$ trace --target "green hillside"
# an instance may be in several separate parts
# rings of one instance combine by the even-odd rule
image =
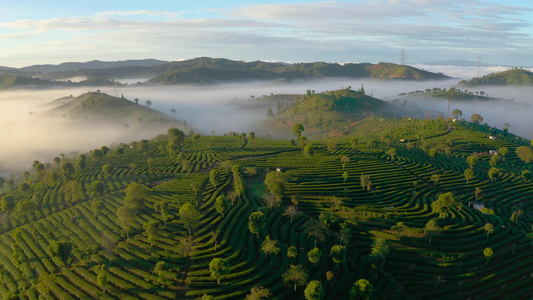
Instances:
[[[421,97],[430,97],[460,101],[479,100],[500,100],[500,99],[484,96],[486,92],[482,91],[462,90],[458,88],[452,87],[448,89],[435,88],[431,89],[419,90],[403,93],[398,94],[398,96]]]
[[[370,73],[368,77],[382,79],[392,79],[415,80],[435,80],[444,79],[450,77],[445,76],[441,73],[434,73],[418,69],[410,66],[393,64],[394,63],[379,63],[367,67]]]
[[[35,161],[29,173],[3,184],[1,199],[0,290],[4,297],[12,299],[209,299],[243,299],[248,295],[268,292],[273,299],[304,299],[304,291],[310,281],[319,281],[326,299],[348,299],[355,282],[364,279],[372,286],[370,299],[527,299],[533,292],[533,253],[531,249],[532,207],[529,197],[533,191],[531,164],[521,160],[533,158],[528,141],[482,125],[442,120],[384,119],[364,119],[346,137],[327,144],[316,143],[304,151],[287,141],[257,138],[254,134],[182,137],[179,131],[169,131],[170,136],[99,149],[72,157],[63,155],[52,163]],[[499,150],[499,156],[490,156],[490,150]]]
[[[100,120],[112,123],[123,124],[131,124],[139,122],[145,124],[170,122],[171,118],[165,114],[128,100],[123,98],[120,98],[98,92],[90,92],[81,95],[45,112],[45,115],[67,117],[82,120]]]
[[[495,85],[502,86],[500,85],[521,86],[533,86],[533,73],[527,70],[515,68],[506,71],[488,74],[480,78],[474,78],[470,80],[466,81],[461,81],[460,84],[463,85],[473,86],[476,85]]]
[[[270,109],[272,113],[266,123],[266,125],[288,129],[292,128],[296,124],[301,124],[306,130],[308,135],[339,136],[345,136],[357,122],[363,119],[373,117],[385,117],[402,116],[399,112],[399,108],[380,100],[364,94],[364,89],[361,91],[355,91],[348,88],[328,92],[315,94],[310,91],[304,96],[297,97],[295,101],[278,101],[274,98]],[[277,103],[277,108],[273,105]]]
[[[387,63],[374,64],[365,63],[355,64],[351,63],[342,65],[335,63],[316,62],[312,63],[298,63],[294,64],[272,63],[257,61],[253,62],[235,61],[224,59],[216,59],[203,57],[181,62],[175,62],[152,69],[150,73],[158,70],[164,73],[150,80],[149,83],[158,84],[201,83],[210,83],[218,81],[245,80],[276,80],[280,79],[287,80],[296,79],[338,77],[359,78],[399,79],[414,80],[442,79],[450,78],[442,74],[428,72],[411,67]]]

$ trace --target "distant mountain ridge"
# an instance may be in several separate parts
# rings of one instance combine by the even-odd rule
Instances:
[[[114,61],[110,62],[106,61],[95,60],[87,62],[68,62],[57,65],[48,64],[27,66],[19,69],[18,70],[26,72],[43,73],[74,71],[80,69],[105,69],[118,67],[125,66],[135,66],[148,67],[155,66],[168,63],[168,61],[165,61],[153,59],[144,59],[142,60],[134,60]]]
[[[133,78],[141,78],[149,84],[206,84],[226,81],[255,80],[277,80],[282,81],[298,79],[325,78],[372,78],[384,80],[437,80],[451,78],[441,73],[433,73],[410,66],[387,63],[348,63],[344,64],[320,62],[286,64],[288,63],[255,61],[251,62],[240,61],[218,58],[201,57],[189,60],[168,62],[153,59],[110,62],[94,61],[83,63],[65,63],[58,65],[37,65],[16,69],[8,68],[0,69],[0,75],[5,74],[23,76],[28,79],[18,81],[25,82],[40,79],[45,80],[27,83],[44,87],[52,85],[65,85],[54,80],[65,80],[78,77],[86,77],[88,82],[80,83],[82,85],[101,80],[108,81],[112,79]],[[12,87],[4,83],[0,88],[7,88]]]

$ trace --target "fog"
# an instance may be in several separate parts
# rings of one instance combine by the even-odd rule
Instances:
[[[490,97],[499,98],[496,100],[474,100],[450,101],[449,111],[450,115],[454,109],[460,109],[463,114],[460,118],[469,121],[471,116],[475,113],[479,114],[484,118],[483,122],[492,127],[502,129],[505,123],[510,124],[509,132],[531,140],[533,133],[533,96],[533,88],[529,87],[484,87],[480,89],[470,89],[473,91],[485,91]],[[433,118],[441,114],[446,117],[448,110],[448,100],[425,97],[401,97],[400,102],[406,101],[408,107],[414,110],[419,109],[423,111],[430,110]]]
[[[176,109],[175,119],[192,124],[192,131],[210,135],[213,129],[216,135],[220,135],[230,131],[241,132],[257,131],[257,124],[266,118],[266,105],[257,105],[257,99],[264,95],[279,94],[305,94],[306,90],[313,90],[317,93],[347,87],[358,90],[363,85],[366,93],[380,99],[388,100],[396,98],[399,93],[436,87],[441,88],[448,88],[457,84],[458,79],[433,82],[386,81],[366,79],[324,79],[320,80],[281,82],[258,82],[222,83],[210,85],[142,86],[118,86],[117,93],[131,100],[138,98],[141,105],[146,105],[147,99],[152,102],[152,108],[171,116],[171,109]],[[50,120],[42,117],[42,112],[49,108],[44,105],[58,98],[70,95],[77,96],[87,92],[89,88],[33,90],[1,91],[0,97],[0,170],[11,170],[20,171],[29,168],[33,160],[48,162],[61,154],[71,155],[76,151],[83,153],[104,145],[111,146],[118,143],[149,138],[166,131],[166,127],[155,130],[142,130],[138,127],[124,128],[112,127],[108,124],[99,123],[85,126],[68,118],[58,118]],[[470,104],[463,102],[452,103],[450,111],[459,107],[463,112],[463,117],[469,120],[471,113],[480,113],[488,124],[501,128],[505,122],[511,124],[510,132],[529,138],[532,132],[531,107],[518,104],[531,102],[532,89],[483,88],[490,96],[514,99],[515,104],[510,106],[508,101],[501,104],[478,102]],[[414,105],[423,110],[439,111],[446,115],[447,101],[430,99],[426,101],[409,101],[410,105]],[[105,87],[100,90],[111,95],[115,93],[114,87]],[[272,103],[271,107],[275,109],[277,103]]]

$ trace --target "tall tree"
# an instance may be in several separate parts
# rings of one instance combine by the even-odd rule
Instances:
[[[48,250],[51,255],[56,257],[60,259],[62,262],[64,266],[66,266],[68,261],[71,256],[73,246],[72,242],[64,241],[51,241],[48,247]]]
[[[346,246],[340,245],[333,245],[330,251],[330,257],[332,258],[333,262],[339,265],[340,264],[344,263],[344,262],[346,258]]]
[[[350,162],[350,158],[348,156],[344,155],[342,156],[341,156],[340,160],[342,164],[343,168],[344,169],[345,169],[345,165],[349,162]]]
[[[270,237],[270,235],[267,235],[267,236],[261,245],[261,249],[260,251],[267,256],[268,256],[272,253],[277,254],[279,253],[280,249],[277,245],[278,241],[276,240],[272,240]]]
[[[305,298],[308,300],[320,300],[324,298],[324,289],[322,284],[320,281],[314,280],[309,283],[306,288],[304,292]]]
[[[367,300],[371,299],[372,295],[373,295],[374,289],[373,285],[366,279],[360,279],[356,281],[352,287],[351,292],[350,292],[352,297],[356,300]]]
[[[446,218],[450,213],[452,208],[460,209],[462,205],[461,203],[456,200],[454,195],[450,192],[446,192],[448,193],[441,194],[437,197],[439,198],[431,204],[432,211],[433,213],[437,213],[439,214],[439,218]]]
[[[217,258],[213,258],[211,262],[209,264],[209,269],[211,273],[211,277],[217,280],[217,284],[220,284],[221,276],[229,274],[230,270],[229,262],[227,259]]]
[[[290,220],[291,225],[292,223],[294,218],[298,216],[301,212],[297,209],[296,205],[293,204],[293,205],[288,206],[283,214],[285,216],[289,216]]]
[[[107,274],[105,267],[106,266],[102,264],[99,269],[100,269],[97,278],[97,284],[102,288],[102,292],[105,294],[108,283]]]
[[[127,235],[127,239],[129,239],[129,233],[131,229],[134,218],[135,220],[135,215],[134,211],[126,206],[122,206],[117,209],[117,220],[119,224]]]
[[[308,260],[316,266],[316,264],[320,261],[322,254],[322,252],[316,247],[307,252],[308,258]]]
[[[459,119],[459,117],[461,117],[463,115],[462,111],[458,109],[455,109],[452,111],[452,115],[455,119]]]
[[[282,279],[285,285],[293,285],[294,289],[295,294],[298,286],[303,286],[307,284],[308,280],[308,275],[307,273],[301,265],[290,265],[289,269],[282,275]]]
[[[137,214],[137,210],[144,208],[145,204],[145,200],[147,196],[146,192],[146,188],[145,186],[135,182],[131,182],[125,190],[125,195],[124,204],[129,208],[135,210],[135,214]]]
[[[432,237],[436,235],[441,229],[438,225],[437,221],[434,219],[432,219],[426,223],[425,230],[427,237],[428,235],[429,240],[429,244],[431,245]]]
[[[199,224],[199,222],[201,215],[199,211],[190,203],[185,203],[187,204],[182,205],[179,210],[179,215],[182,222],[184,226],[188,229],[189,233],[190,236],[191,234],[191,230],[196,228]]]
[[[466,184],[468,185],[469,181],[474,178],[475,178],[475,177],[474,173],[472,169],[466,169],[464,172],[464,176],[466,180]]]
[[[482,122],[483,122],[483,117],[480,117],[482,116],[476,113],[474,113],[471,117],[471,121],[474,123],[478,124]]]
[[[228,200],[224,195],[221,195],[216,198],[214,208],[215,206],[216,211],[222,215],[222,218],[224,218],[224,213],[229,210],[230,206],[230,202]]]
[[[261,286],[256,286],[258,287],[253,287],[250,292],[251,293],[246,296],[246,300],[260,300],[264,298],[268,298],[272,295],[271,294],[270,290]]]
[[[494,232],[494,228],[493,224],[489,223],[487,223],[484,225],[484,229],[487,233],[487,238],[488,238],[490,234]]]
[[[263,227],[266,220],[266,219],[265,215],[261,212],[260,211],[256,211],[256,212],[251,213],[249,217],[249,221],[248,226],[251,233],[254,234],[259,235],[260,232]]]
[[[291,132],[296,135],[296,139],[299,140],[301,135],[302,131],[304,131],[304,127],[300,124],[296,124],[291,128]]]

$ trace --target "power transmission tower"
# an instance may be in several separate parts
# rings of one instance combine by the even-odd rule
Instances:
[[[405,65],[405,51],[403,48],[400,53],[400,62],[401,60],[400,64],[402,65]]]

